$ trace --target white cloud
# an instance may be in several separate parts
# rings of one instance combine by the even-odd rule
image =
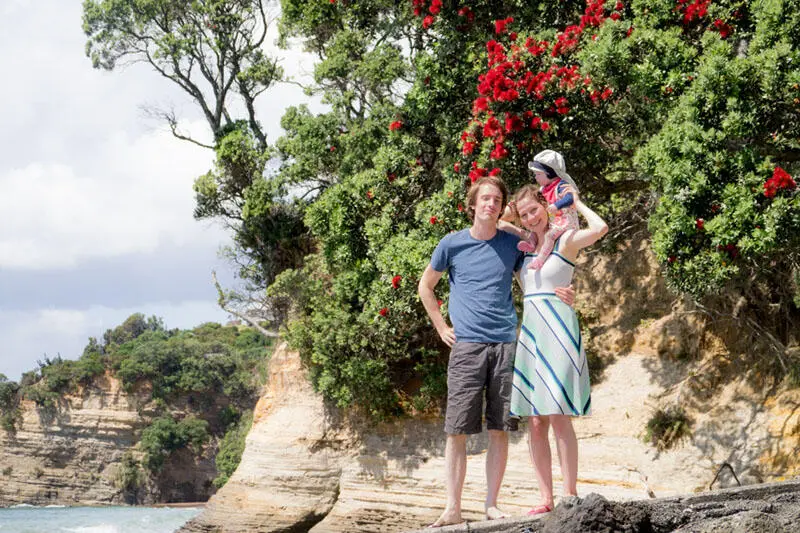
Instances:
[[[206,224],[195,221],[192,215],[194,200],[191,187],[194,179],[209,168],[212,162],[212,153],[174,138],[168,131],[159,130],[131,140],[122,131],[112,135],[95,150],[96,159],[79,170],[65,162],[35,163],[0,174],[0,212],[4,221],[0,229],[0,268],[27,269],[46,269],[70,267],[88,259],[151,251],[164,242],[177,245],[223,238],[222,230],[209,231]]]
[[[0,372],[13,380],[19,380],[22,373],[36,368],[36,360],[43,360],[45,356],[52,358],[58,355],[65,359],[77,359],[91,336],[101,339],[104,331],[117,326],[133,313],[140,312],[148,316],[155,315],[163,318],[167,327],[187,329],[208,321],[227,322],[227,314],[212,301],[189,301],[178,304],[154,302],[130,308],[115,309],[101,306],[93,306],[87,309],[44,309],[28,312],[0,311],[0,336],[3,340],[0,350]]]
[[[98,336],[136,311],[163,316],[170,327],[190,327],[208,319],[225,320],[211,293],[206,301],[199,301],[208,283],[206,271],[219,266],[212,250],[228,238],[220,228],[193,220],[193,179],[210,168],[213,153],[176,139],[141,114],[141,105],[172,107],[190,131],[208,134],[208,128],[189,96],[143,64],[108,72],[94,70],[84,53],[80,0],[0,0],[0,72],[9,73],[7,83],[0,84],[0,101],[4,103],[0,123],[0,265],[0,311],[0,372],[16,378],[21,371],[31,369],[42,355],[78,356],[90,335]],[[308,99],[296,85],[281,84],[269,90],[259,101],[258,117],[273,143],[281,133],[279,121],[286,107],[308,101],[313,111],[323,111],[319,98]],[[269,54],[279,56],[287,75],[308,83],[315,58],[299,49],[280,50],[273,44],[277,29],[273,23],[266,44]],[[163,285],[174,281],[181,288],[168,294]],[[194,274],[180,269],[187,260],[196,266]],[[172,299],[173,303],[132,305],[137,302],[155,302]],[[58,295],[47,288],[57,285]],[[187,290],[202,284],[203,290]],[[193,300],[179,303],[179,297]]]

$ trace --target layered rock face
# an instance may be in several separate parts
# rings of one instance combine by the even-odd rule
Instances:
[[[37,409],[33,402],[22,401],[22,422],[13,434],[0,432],[0,470],[2,474],[0,486],[0,505],[9,505],[22,503],[40,505],[78,503],[91,504],[118,501],[120,491],[115,486],[117,467],[123,453],[136,443],[136,432],[142,429],[144,422],[137,408],[140,398],[122,392],[116,380],[106,377],[97,380],[96,387],[85,390],[80,396],[64,396],[55,408]]]
[[[88,505],[130,502],[118,486],[121,457],[137,443],[140,433],[154,414],[148,407],[149,390],[128,393],[122,390],[119,381],[107,375],[95,380],[92,386],[75,395],[62,396],[55,407],[43,409],[28,401],[22,401],[22,420],[14,433],[0,432],[0,506],[20,504],[45,505],[49,504]],[[214,490],[209,481],[215,477],[216,471],[212,460],[199,460],[178,455],[170,466],[142,486],[137,496],[140,504],[167,501],[206,500]]]
[[[329,431],[329,417],[321,398],[314,392],[306,379],[297,354],[289,352],[283,344],[272,354],[268,384],[255,409],[253,425],[247,437],[245,450],[239,467],[224,487],[209,501],[203,514],[185,526],[182,531],[204,532],[209,531],[308,531],[330,511],[339,496],[341,470],[340,435]]]

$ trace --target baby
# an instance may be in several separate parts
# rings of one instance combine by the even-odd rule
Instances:
[[[578,229],[579,223],[577,210],[575,209],[573,195],[565,189],[571,187],[577,191],[574,181],[567,173],[564,159],[561,154],[552,150],[544,150],[535,156],[528,166],[529,170],[534,173],[536,181],[541,187],[541,191],[549,205],[547,210],[551,217],[549,226],[538,254],[531,262],[528,268],[537,270],[541,268],[553,249],[556,240],[568,229]],[[536,252],[536,236],[532,234],[527,240],[521,240],[517,246],[520,251],[527,252]]]

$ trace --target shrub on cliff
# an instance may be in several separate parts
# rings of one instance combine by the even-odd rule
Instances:
[[[143,465],[152,473],[157,472],[173,452],[185,448],[191,448],[197,455],[202,451],[202,447],[209,438],[208,423],[204,420],[189,416],[178,421],[171,416],[163,416],[153,420],[151,424],[143,430],[138,446],[144,453]]]
[[[20,417],[19,402],[19,386],[16,382],[8,380],[4,374],[0,373],[0,428],[9,433],[14,433]]]
[[[215,487],[219,488],[225,485],[238,466],[245,448],[245,439],[251,427],[253,418],[252,413],[248,413],[230,426],[219,444],[219,448],[215,460],[215,464],[219,475],[213,481]]]

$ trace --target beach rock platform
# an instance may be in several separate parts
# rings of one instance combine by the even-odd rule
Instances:
[[[686,496],[621,502],[611,501],[594,492],[583,498],[574,498],[563,501],[550,513],[541,517],[527,517],[493,521],[472,522],[436,529],[441,533],[471,532],[492,533],[567,533],[582,532],[665,533],[669,532],[694,533],[791,533],[800,532],[800,480],[788,481],[724,489]],[[413,533],[431,532],[431,529],[420,529]]]

